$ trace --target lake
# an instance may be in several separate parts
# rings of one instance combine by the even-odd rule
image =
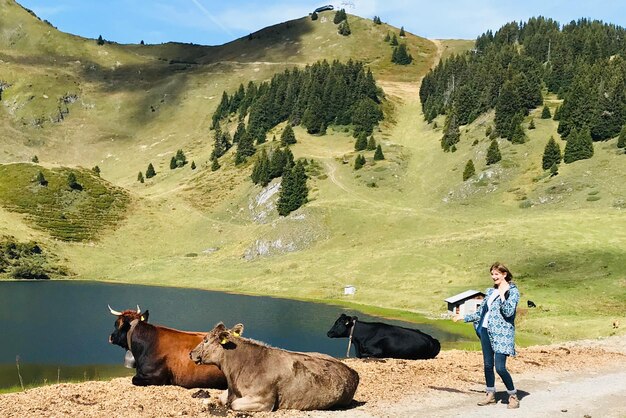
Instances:
[[[275,298],[240,295],[191,289],[100,283],[81,281],[25,281],[21,282],[0,282],[0,388],[20,386],[15,358],[19,355],[19,368],[25,385],[39,385],[45,382],[98,379],[116,376],[134,375],[134,370],[122,368],[124,349],[107,343],[116,318],[108,311],[107,304],[116,310],[135,309],[137,304],[144,310],[150,310],[149,322],[183,330],[207,331],[220,321],[229,327],[242,322],[245,327],[245,336],[265,342],[273,346],[295,351],[314,351],[345,358],[348,339],[329,339],[326,333],[341,313],[359,316],[359,320],[376,321],[380,319],[341,307]],[[399,321],[381,320],[384,322],[419,329],[439,339],[441,343],[464,340],[461,336],[442,331],[428,324],[412,324]]]

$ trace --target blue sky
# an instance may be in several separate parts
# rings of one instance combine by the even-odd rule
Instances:
[[[219,45],[270,25],[304,16],[320,5],[331,4],[339,7],[344,6],[349,13],[370,18],[377,14],[383,21],[398,27],[402,26],[414,34],[430,38],[453,38],[472,39],[489,29],[497,29],[505,23],[515,20],[524,21],[530,17],[540,15],[550,17],[562,23],[584,17],[601,20],[626,27],[626,7],[621,0],[590,1],[578,0],[423,0],[366,0],[336,1],[282,0],[272,1],[246,0],[17,0],[23,6],[32,10],[42,19],[46,19],[62,31],[96,39],[100,34],[106,39],[122,43],[160,43],[170,41],[194,43],[208,45]]]

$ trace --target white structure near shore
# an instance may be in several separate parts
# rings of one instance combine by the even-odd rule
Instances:
[[[465,315],[476,312],[485,296],[483,292],[472,290],[468,290],[445,299],[449,316],[457,314],[464,316]]]

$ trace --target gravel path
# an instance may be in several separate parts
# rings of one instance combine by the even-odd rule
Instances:
[[[353,407],[342,411],[280,411],[272,413],[242,414],[227,410],[217,405],[218,390],[202,391],[184,389],[177,387],[133,387],[129,378],[119,378],[111,381],[53,385],[0,396],[0,417],[159,417],[190,416],[269,417],[400,417],[417,416],[440,417],[492,417],[505,415],[512,417],[626,417],[626,336],[521,349],[518,356],[509,360],[508,365],[520,393],[521,405],[520,410],[506,410],[506,392],[497,379],[499,404],[479,408],[475,403],[483,396],[482,353],[456,350],[442,352],[436,359],[424,361],[387,360],[375,361],[348,359],[346,363],[358,371],[361,379]],[[209,398],[194,397],[198,393]]]

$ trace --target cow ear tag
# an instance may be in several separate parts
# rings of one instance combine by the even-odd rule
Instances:
[[[243,332],[244,327],[243,324],[236,324],[231,331],[234,336],[236,337],[240,337]]]
[[[142,314],[141,319],[141,321],[145,321],[145,318]]]
[[[225,345],[228,341],[227,338],[222,338],[220,342],[221,345]]]

